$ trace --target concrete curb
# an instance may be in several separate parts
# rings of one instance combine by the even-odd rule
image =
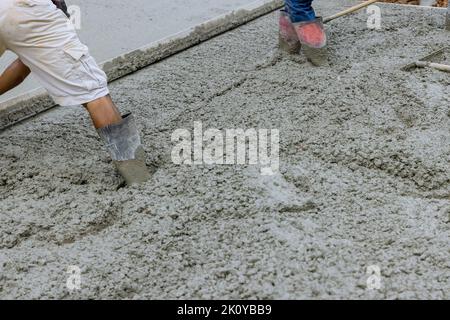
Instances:
[[[259,0],[240,8],[230,13],[215,18],[196,26],[152,43],[136,50],[131,51],[120,56],[100,64],[106,73],[110,82],[118,79],[196,45],[278,9],[283,6],[283,0]],[[12,99],[0,104],[0,132],[19,122],[27,119],[56,106],[53,101],[44,89],[40,88]]]

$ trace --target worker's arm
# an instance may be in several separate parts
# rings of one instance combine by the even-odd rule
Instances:
[[[30,69],[19,59],[15,60],[3,73],[0,77],[0,95],[5,93],[19,85],[23,82],[30,73]]]

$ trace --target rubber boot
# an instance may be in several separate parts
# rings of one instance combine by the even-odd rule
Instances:
[[[293,24],[297,35],[302,47],[305,54],[308,59],[313,65],[318,66],[325,64],[327,61],[327,38],[323,22],[321,17],[319,17],[311,21],[301,22]]]
[[[104,127],[97,130],[99,135],[103,139],[112,158],[114,164],[119,172],[123,177],[127,185],[138,184],[144,183],[150,179],[150,174],[146,165],[146,157],[145,152],[141,144],[141,139],[132,114],[124,115],[121,122]]]
[[[279,20],[279,45],[280,49],[287,52],[291,54],[300,53],[301,45],[296,32],[288,14],[285,10],[281,10]]]

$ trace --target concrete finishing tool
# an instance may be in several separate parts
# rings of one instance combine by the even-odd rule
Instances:
[[[401,70],[406,71],[411,71],[417,68],[432,68],[441,71],[446,72],[450,72],[450,65],[442,64],[443,63],[438,63],[434,61],[436,58],[444,56],[447,51],[450,47],[445,47],[433,52],[417,61],[408,64],[401,68]]]
[[[372,4],[376,2],[379,2],[379,0],[369,0],[342,11],[331,16],[323,18],[323,23],[327,23],[340,17],[348,15],[355,12]]]

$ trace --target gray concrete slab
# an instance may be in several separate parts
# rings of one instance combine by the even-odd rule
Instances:
[[[442,28],[446,11],[383,5],[382,31],[367,30],[367,15],[363,12],[346,19],[336,20],[327,27],[330,34],[330,66],[313,68],[303,56],[288,56],[277,51],[277,14],[271,14],[117,81],[111,85],[112,95],[121,108],[136,113],[154,173],[153,179],[142,187],[120,188],[121,182],[82,108],[59,108],[0,133],[0,298],[111,298],[190,299],[373,298],[399,299],[450,298],[450,223],[450,132],[448,74],[423,68],[406,74],[400,67],[450,42],[448,35]],[[257,165],[175,165],[171,159],[173,131],[183,128],[192,131],[195,121],[202,121],[204,129],[278,129],[280,133],[280,175],[262,177]],[[67,287],[69,266],[80,267],[80,290],[71,293]],[[320,12],[328,16],[348,1],[317,1]]]

